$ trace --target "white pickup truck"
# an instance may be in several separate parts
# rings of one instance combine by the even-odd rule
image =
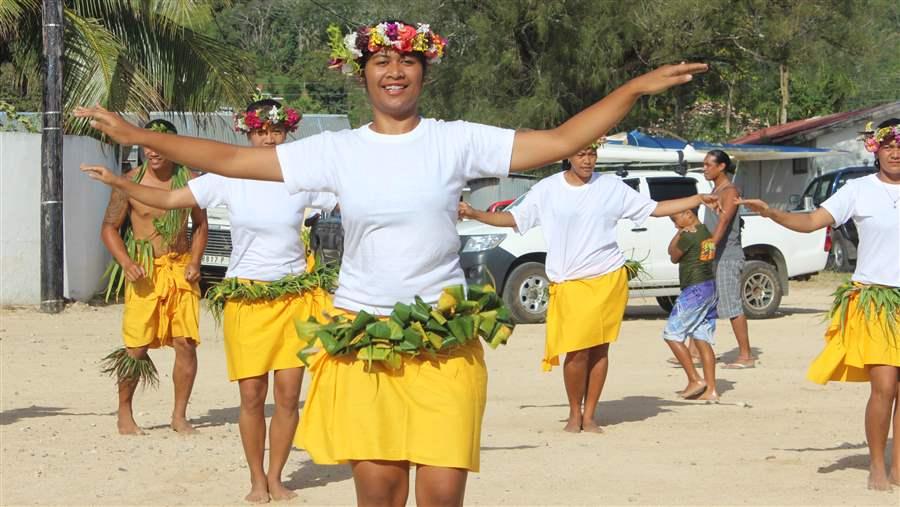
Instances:
[[[509,228],[499,228],[472,221],[463,221],[457,226],[461,242],[461,264],[470,283],[494,282],[516,320],[523,323],[542,322],[546,314],[549,281],[544,270],[546,245],[540,228],[535,228],[522,235]],[[772,316],[789,290],[789,279],[814,274],[825,267],[828,255],[825,230],[808,233],[796,233],[761,217],[750,214],[740,214],[744,221],[742,241],[747,262],[744,269],[741,284],[745,313],[752,318],[763,318]],[[677,265],[670,262],[666,249],[676,229],[668,217],[650,217],[640,228],[628,219],[618,223],[618,243],[626,257],[642,261],[647,274],[630,282],[630,298],[654,297],[664,310],[670,311],[675,296],[680,293]],[[673,171],[637,170],[617,173],[631,187],[657,201],[710,192],[713,186],[698,173],[690,172],[683,175]],[[700,213],[701,222],[709,210],[701,206]],[[521,197],[509,206],[518,204]]]

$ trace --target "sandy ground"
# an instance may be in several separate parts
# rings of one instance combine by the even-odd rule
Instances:
[[[600,404],[599,419],[607,433],[570,435],[560,431],[567,412],[560,369],[543,375],[539,368],[544,328],[540,325],[519,327],[508,347],[486,354],[490,371],[489,398],[482,440],[482,473],[470,475],[466,502],[471,505],[724,504],[782,505],[899,504],[900,493],[876,493],[865,490],[868,461],[863,429],[863,413],[868,389],[866,384],[832,384],[823,389],[804,380],[805,368],[822,346],[823,318],[836,278],[794,284],[778,318],[751,322],[751,340],[761,359],[757,369],[742,371],[719,370],[720,406],[681,401],[673,393],[684,385],[681,370],[665,366],[670,353],[659,337],[666,317],[651,301],[634,300],[618,343],[612,347],[610,376]],[[160,390],[139,393],[136,401],[137,421],[150,431],[146,437],[121,437],[115,434],[113,383],[98,374],[97,359],[117,345],[121,306],[95,307],[75,305],[59,316],[46,316],[29,309],[3,309],[0,330],[2,353],[2,456],[0,504],[239,504],[250,484],[238,436],[238,392],[226,379],[222,339],[208,315],[203,314],[200,370],[189,413],[201,434],[182,438],[167,428],[172,399],[170,375],[164,374]],[[297,449],[286,466],[286,483],[301,493],[295,504],[353,504],[355,497],[348,466],[317,466]],[[720,328],[717,351],[733,356],[736,344],[729,328]],[[153,355],[162,373],[171,369],[174,354],[169,349]]]

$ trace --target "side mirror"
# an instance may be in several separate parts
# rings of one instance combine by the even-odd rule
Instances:
[[[804,196],[803,201],[803,209],[806,211],[811,211],[815,209],[815,206],[814,201],[812,196]]]
[[[789,197],[789,203],[792,208],[794,208],[800,205],[801,203],[801,195],[797,194],[791,194]]]

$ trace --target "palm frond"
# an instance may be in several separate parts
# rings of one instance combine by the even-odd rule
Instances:
[[[23,20],[30,16],[33,17],[34,13],[40,14],[41,4],[39,0],[0,0],[0,40],[5,41],[9,41],[17,33]]]

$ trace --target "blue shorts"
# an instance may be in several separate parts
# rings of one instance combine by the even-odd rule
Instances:
[[[677,298],[672,311],[667,321],[663,336],[664,340],[683,342],[689,337],[714,345],[714,337],[717,315],[717,306],[716,283],[714,279],[686,287]]]

